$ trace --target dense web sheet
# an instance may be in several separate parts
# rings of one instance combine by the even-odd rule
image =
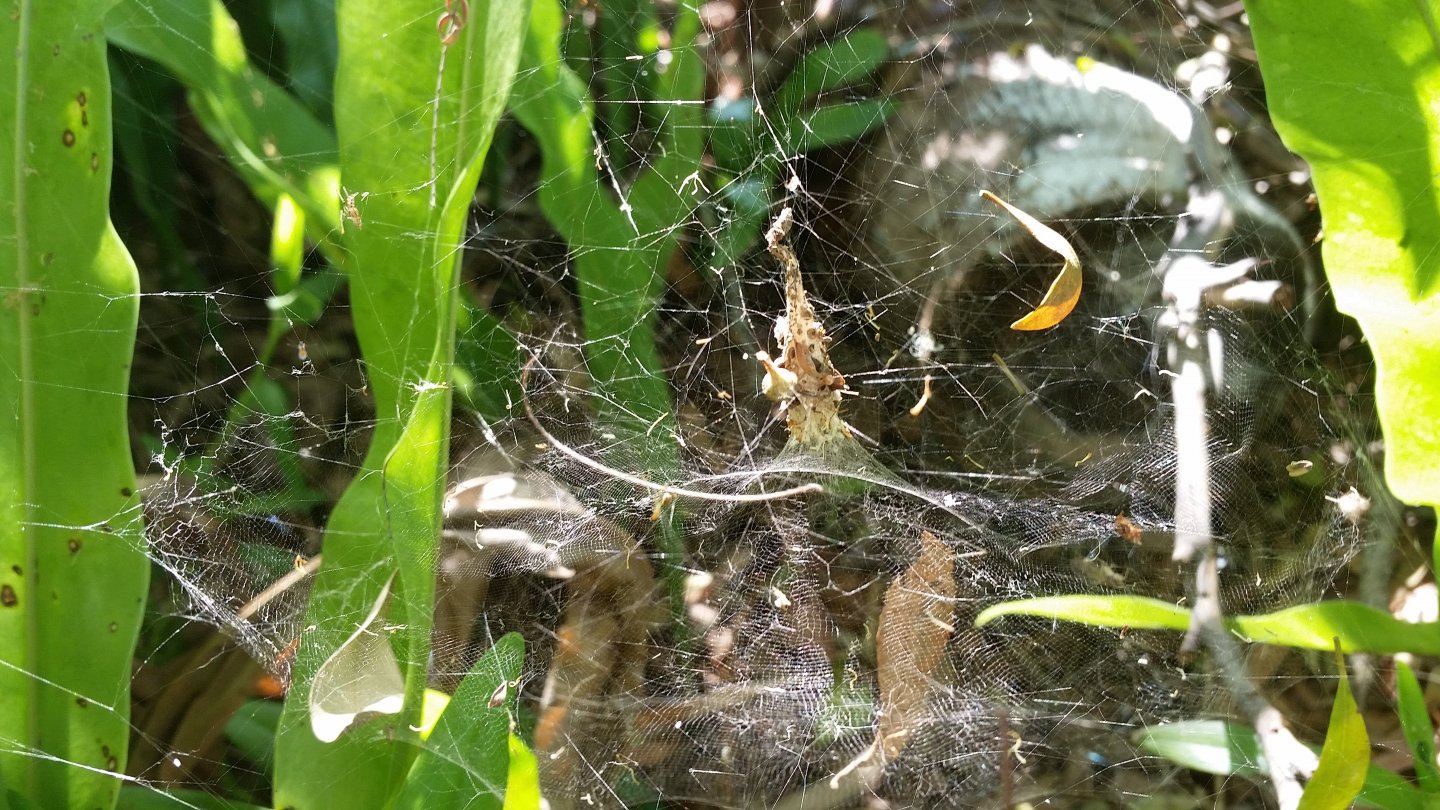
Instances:
[[[468,307],[497,316],[516,337],[517,357],[493,358],[476,331],[462,326],[459,373],[501,362],[509,379],[457,399],[445,528],[436,545],[437,598],[431,685],[449,692],[493,641],[514,630],[527,640],[515,729],[536,754],[549,807],[892,807],[1129,805],[1147,799],[1262,806],[1261,792],[1188,773],[1136,747],[1137,730],[1198,716],[1245,720],[1207,654],[1181,655],[1181,634],[1096,628],[1012,615],[976,628],[979,611],[1006,600],[1075,593],[1144,595],[1190,606],[1192,570],[1173,561],[1177,465],[1166,278],[1185,256],[1209,267],[1253,260],[1243,278],[1212,291],[1200,316],[1211,366],[1207,449],[1224,612],[1263,613],[1342,592],[1365,529],[1355,498],[1384,498],[1368,457],[1369,406],[1332,350],[1336,342],[1309,239],[1303,170],[1264,127],[1240,14],[1185,3],[1007,4],[961,9],[820,2],[787,7],[712,1],[700,9],[715,118],[749,103],[761,144],[738,169],[712,166],[691,179],[703,202],[679,223],[680,247],[667,266],[653,335],[674,417],[638,427],[612,381],[593,379],[572,249],[541,215],[538,145],[516,121],[505,122],[472,211],[461,294]],[[136,778],[153,785],[258,781],[259,763],[237,764],[217,728],[266,673],[277,691],[306,632],[301,617],[329,511],[358,467],[375,418],[342,291],[314,323],[270,335],[262,212],[199,133],[181,119],[180,184],[146,188],[154,174],[127,180],[177,214],[175,232],[136,236],[146,278],[132,426],[145,445],[148,550],[171,583],[157,607],[138,680]],[[845,441],[823,447],[796,440],[763,384],[788,328],[786,278],[761,233],[788,206],[796,222],[788,236],[816,323],[824,328]],[[884,32],[889,60],[805,103],[891,99],[884,125],[799,155],[770,102],[798,57],[859,27]],[[596,128],[598,176],[620,200],[656,159],[646,139],[668,110],[622,95],[628,62],[599,59],[591,87],[609,92]],[[1077,310],[1052,330],[1019,333],[1009,325],[1036,305],[1059,266],[1055,256],[979,193],[988,190],[1061,231],[1081,257],[1084,285]],[[1266,656],[1253,669],[1261,692],[1278,696],[1309,672],[1297,657]],[[758,230],[724,261],[715,245],[758,199]],[[606,53],[594,3],[570,8],[573,30]],[[185,726],[184,700],[212,705],[208,731]],[[362,227],[367,189],[347,189],[351,224]],[[176,616],[221,627],[227,641],[203,640]]]

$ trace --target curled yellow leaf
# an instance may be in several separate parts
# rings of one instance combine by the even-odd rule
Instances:
[[[1082,283],[1081,264],[1073,248],[1063,236],[1034,217],[1001,199],[987,190],[982,190],[980,196],[1002,208],[1012,216],[1040,243],[1061,256],[1064,261],[1060,272],[1052,283],[1040,304],[1030,313],[1010,325],[1013,330],[1024,331],[1036,331],[1050,328],[1058,324],[1071,313],[1078,302]]]

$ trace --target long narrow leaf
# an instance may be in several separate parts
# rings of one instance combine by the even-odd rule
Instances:
[[[403,630],[398,640],[406,706],[388,727],[395,737],[414,740],[427,671],[434,578],[433,566],[447,462],[450,391],[447,382],[454,351],[456,277],[466,211],[514,73],[528,4],[498,1],[469,3],[437,31],[433,5],[425,2],[367,3],[354,0],[340,4],[340,57],[334,101],[342,170],[347,189],[368,195],[359,211],[365,226],[346,233],[352,311],[377,412],[377,422],[365,460],[327,526],[324,565],[319,572],[306,622],[312,629],[296,656],[290,700],[283,715],[277,750],[276,802],[294,808],[380,806],[400,787],[415,750],[358,728],[331,745],[320,744],[310,732],[304,703],[313,672],[355,626],[390,571],[399,571],[397,595],[390,616]]]
[[[59,808],[110,807],[115,801],[128,750],[131,662],[150,571],[142,548],[141,517],[127,433],[126,396],[138,311],[138,281],[134,264],[110,224],[108,202],[113,161],[110,86],[101,20],[107,2],[90,0],[59,4],[23,0],[12,5],[0,30],[0,95],[4,108],[0,147],[10,164],[1,174],[0,261],[0,399],[7,415],[0,429],[0,736],[0,775],[14,805]]]

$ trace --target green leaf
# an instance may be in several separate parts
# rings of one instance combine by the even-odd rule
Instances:
[[[398,808],[501,810],[505,798],[507,778],[510,768],[510,719],[515,707],[517,682],[524,653],[523,638],[514,632],[501,637],[468,672],[426,742],[394,806]]]
[[[1385,465],[1389,485],[1399,498],[1415,503],[1440,504],[1440,381],[1434,370],[1440,367],[1440,296],[1440,194],[1435,181],[1436,148],[1440,134],[1440,42],[1436,24],[1436,0],[1386,0],[1364,3],[1311,3],[1301,11],[1294,3],[1252,0],[1246,3],[1269,101],[1269,111],[1286,145],[1311,165],[1324,227],[1323,259],[1339,308],[1361,323],[1377,365],[1376,398],[1386,442]]]
[[[249,700],[237,710],[225,724],[225,736],[232,746],[250,762],[261,767],[266,774],[273,774],[275,747],[275,736],[282,710],[282,704],[272,700],[257,700]]]
[[[509,738],[509,754],[510,762],[503,810],[541,810],[541,794],[539,780],[538,762],[536,756],[517,735],[510,733]]]
[[[806,100],[818,94],[859,81],[870,75],[888,55],[888,47],[882,34],[874,29],[867,28],[856,30],[840,40],[815,49],[804,56],[797,67],[791,72],[776,95],[776,102],[782,118],[799,111]]]
[[[234,801],[199,790],[174,788],[166,790],[138,784],[128,784],[121,789],[116,810],[263,810],[255,805]]]
[[[1073,621],[1094,626],[1141,629],[1163,629],[1184,631],[1189,627],[1190,611],[1171,603],[1146,597],[1130,596],[1068,595],[1011,601],[994,605],[980,612],[975,621],[977,627],[983,626],[1002,616],[1025,615]]]
[[[797,154],[858,139],[883,123],[894,113],[895,105],[890,99],[869,99],[839,104],[824,105],[800,114],[789,122],[786,139],[786,154]]]
[[[528,4],[496,0],[469,3],[449,46],[442,42],[429,1],[377,3],[348,0],[338,7],[340,47],[334,107],[345,186],[360,195],[364,227],[345,232],[351,308],[378,417],[362,467],[332,514],[305,624],[309,629],[297,653],[277,746],[276,804],[297,809],[382,806],[399,789],[416,749],[386,738],[415,741],[428,667],[435,556],[448,460],[450,409],[449,371],[453,360],[457,277],[466,212],[515,71]],[[388,615],[402,629],[395,638],[405,697],[401,712],[376,726],[353,728],[332,744],[321,744],[312,734],[306,710],[313,675],[368,614],[389,574],[398,569],[396,593]]]
[[[1259,741],[1252,728],[1219,720],[1190,720],[1149,726],[1135,734],[1135,741],[1140,748],[1184,767],[1219,776],[1240,776],[1248,778],[1265,778],[1267,769]],[[1423,797],[1405,778],[1371,765],[1365,775],[1363,788],[1355,799],[1357,805],[1385,810],[1423,810]],[[1368,762],[1368,754],[1360,762]]]
[[[1334,643],[1339,682],[1327,733],[1316,770],[1305,787],[1298,810],[1345,810],[1364,786],[1370,756],[1368,736],[1362,716],[1350,690],[1341,644],[1337,638]]]
[[[264,205],[272,209],[282,192],[291,194],[309,216],[311,237],[318,243],[327,243],[340,227],[340,195],[335,139],[330,130],[289,94],[250,65],[238,28],[220,0],[119,0],[106,18],[106,32],[119,46],[160,63],[188,87],[191,109],[209,136],[225,151],[227,157]]]
[[[1310,604],[1306,604],[1269,614],[1232,617],[1226,621],[1234,631],[1251,641],[1314,650],[1332,649],[1336,637],[1347,650],[1387,655],[1402,652],[1412,652],[1429,655],[1440,653],[1440,624],[1432,623],[1415,624],[1402,621],[1385,612],[1361,603],[1341,600],[1332,600]]]
[[[594,165],[593,104],[583,83],[563,62],[559,50],[563,21],[559,6],[541,2],[532,15],[513,107],[518,120],[539,140],[543,157],[540,203],[548,219],[566,238],[574,259],[586,339],[586,361],[600,395],[596,401],[606,428],[638,444],[626,466],[650,470],[677,470],[674,441],[652,441],[643,437],[670,434],[663,426],[672,419],[669,392],[654,339],[657,305],[664,288],[664,270],[692,207],[699,163],[701,130],[698,104],[678,104],[666,117],[660,154],[636,180],[622,205],[602,186]],[[674,57],[662,81],[659,93],[664,100],[698,100],[704,72],[693,46],[694,11],[682,4],[671,49]]]
[[[126,761],[129,735],[131,659],[140,625],[149,572],[127,430],[127,391],[139,304],[136,268],[111,225],[108,204],[113,163],[110,83],[101,21],[107,2],[96,0],[59,3],[13,2],[0,29],[0,84],[6,121],[0,128],[0,150],[11,162],[0,175],[0,246],[0,399],[8,415],[0,429],[0,740],[0,769],[12,806],[27,803],[46,808],[108,807],[114,804]]]
[[[1399,718],[1403,735],[1411,752],[1417,779],[1421,789],[1432,801],[1440,795],[1440,774],[1436,765],[1435,733],[1421,687],[1411,667],[1403,661],[1396,660],[1396,686]]]
[[[1302,605],[1269,614],[1225,618],[1230,629],[1250,641],[1313,650],[1331,649],[1337,636],[1348,650],[1381,654],[1408,652],[1430,655],[1440,654],[1440,623],[1408,623],[1360,602],[1333,600]],[[998,604],[981,611],[975,623],[980,627],[1004,615],[1026,615],[1065,620],[1096,626],[1139,629],[1186,630],[1189,624],[1189,611],[1171,603],[1139,596],[1071,595],[1020,600]]]

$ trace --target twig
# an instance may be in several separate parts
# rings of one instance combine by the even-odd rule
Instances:
[[[1243,280],[1254,262],[1216,267],[1197,254],[1175,253],[1163,268],[1167,311],[1160,325],[1171,333],[1168,343],[1168,364],[1176,376],[1172,383],[1177,457],[1174,560],[1196,563],[1195,595],[1190,627],[1181,646],[1182,653],[1193,652],[1202,641],[1213,658],[1240,711],[1250,718],[1265,755],[1271,782],[1282,810],[1296,808],[1303,790],[1301,780],[1314,772],[1317,757],[1286,729],[1282,716],[1257,690],[1247,674],[1239,644],[1224,626],[1219,593],[1219,566],[1213,543],[1206,398],[1209,385],[1222,386],[1221,370],[1212,364],[1211,342],[1219,335],[1205,330],[1201,316],[1207,292]]]

